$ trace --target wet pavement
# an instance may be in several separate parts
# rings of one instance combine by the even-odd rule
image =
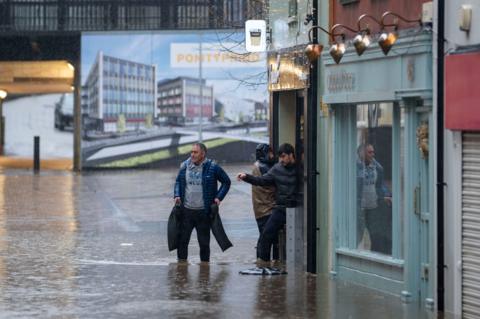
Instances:
[[[234,181],[235,172],[250,170],[250,166],[224,166],[232,180],[232,187],[220,210],[225,228],[235,246],[222,254],[213,237],[211,243],[212,253],[210,265],[200,264],[195,232],[192,238],[188,265],[176,264],[176,252],[167,252],[166,225],[172,202],[172,189],[177,169],[100,172],[85,173],[81,175],[63,171],[42,171],[37,176],[30,170],[0,170],[0,318],[282,318],[434,318],[433,314],[402,303],[399,298],[323,276],[316,276],[290,270],[288,275],[272,276],[240,276],[239,271],[254,266],[257,229],[251,208],[250,185]]]

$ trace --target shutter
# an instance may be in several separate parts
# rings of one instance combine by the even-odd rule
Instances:
[[[462,318],[477,318],[480,313],[480,133],[463,133],[462,170],[462,271],[462,308],[463,314]]]

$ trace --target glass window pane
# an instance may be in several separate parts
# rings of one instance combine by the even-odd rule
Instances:
[[[393,108],[393,103],[378,103],[374,104],[357,105],[357,147],[356,151],[357,161],[357,218],[356,222],[357,238],[357,248],[384,254],[391,255],[392,249],[392,156]]]

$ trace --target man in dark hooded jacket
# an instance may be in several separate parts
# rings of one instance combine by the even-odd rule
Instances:
[[[259,231],[259,234],[261,235],[269,218],[275,205],[275,186],[258,186],[252,185],[252,201],[255,217]],[[272,151],[268,144],[262,144],[257,144],[256,151],[256,160],[252,172],[252,176],[261,176],[267,173],[271,169],[274,164],[274,156]],[[274,242],[273,259],[278,259],[278,251],[277,242]],[[259,249],[260,251],[260,236],[257,243],[257,258],[260,258]]]
[[[296,207],[297,185],[297,172],[295,162],[295,157],[293,145],[286,143],[280,146],[278,150],[279,160],[265,175],[256,177],[245,173],[238,173],[237,178],[253,185],[262,186],[276,186],[275,197],[275,206],[269,219],[266,224],[260,239],[260,263],[269,263],[271,254],[272,245],[278,236],[278,231],[283,228],[286,222],[286,207]]]

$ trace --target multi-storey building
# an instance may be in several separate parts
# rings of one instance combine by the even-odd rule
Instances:
[[[214,107],[214,93],[213,86],[206,85],[206,80],[202,79],[201,84],[199,79],[187,77],[177,77],[179,78],[170,79],[159,82],[157,88],[158,95],[157,100],[158,115],[162,119],[170,123],[175,124],[198,123],[202,117],[202,121],[208,121],[213,117]]]
[[[254,102],[254,120],[267,120],[268,118],[268,111],[267,102],[265,101],[263,102]]]
[[[443,308],[442,214],[437,186],[441,185],[437,169],[439,162],[437,144],[437,120],[441,113],[436,104],[439,95],[435,83],[436,64],[432,54],[435,46],[435,3],[419,0],[399,1],[314,1],[311,12],[307,1],[270,1],[269,21],[272,32],[269,55],[269,88],[271,92],[271,138],[274,146],[284,142],[296,144],[298,158],[305,158],[304,166],[300,165],[307,182],[299,187],[303,194],[303,214],[307,220],[307,270],[332,273],[338,278],[355,282],[399,296],[406,302],[417,303],[429,309]],[[378,202],[374,213],[366,211],[362,205],[361,158],[360,151],[365,144],[375,150],[377,160],[383,167],[383,182],[376,196],[389,198]],[[305,62],[300,52],[308,41],[322,44],[309,52],[318,53],[325,48],[318,59]],[[355,39],[362,39],[359,51],[353,44]]]
[[[95,119],[100,119],[103,124],[103,131],[110,132],[126,130],[132,130],[151,125],[152,121],[156,114],[155,102],[156,98],[155,81],[156,77],[155,66],[121,59],[105,55],[100,51],[97,55],[95,62],[91,68],[84,87],[87,89],[87,108],[88,116]]]

